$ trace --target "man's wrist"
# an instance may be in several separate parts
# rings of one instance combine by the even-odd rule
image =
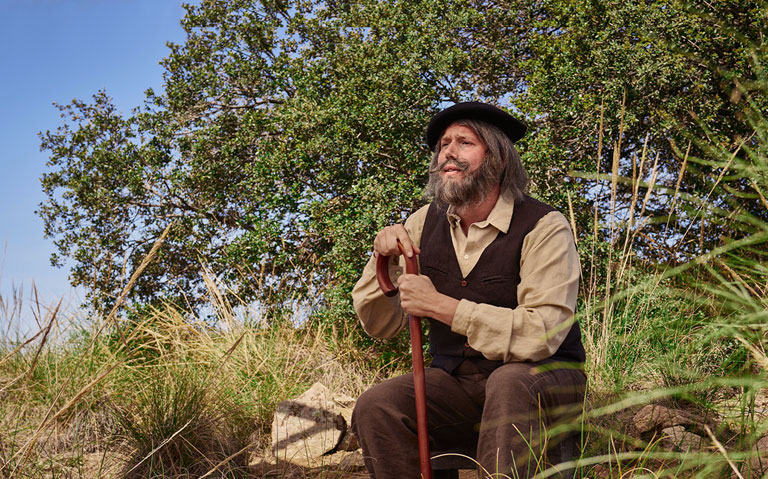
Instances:
[[[454,315],[459,304],[459,300],[443,294],[438,293],[438,298],[433,304],[434,312],[429,316],[450,326],[452,326]]]

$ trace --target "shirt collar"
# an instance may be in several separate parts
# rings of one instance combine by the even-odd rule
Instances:
[[[483,228],[491,225],[503,233],[507,234],[514,210],[514,200],[503,194],[501,194],[486,220],[474,224],[479,228]],[[449,206],[446,213],[447,219],[454,228],[459,225],[461,218],[456,214],[454,206]]]

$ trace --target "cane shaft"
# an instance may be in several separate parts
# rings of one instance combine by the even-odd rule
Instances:
[[[422,479],[431,479],[432,473],[430,459],[426,403],[426,392],[425,377],[422,348],[421,327],[421,317],[409,316],[410,333],[412,348],[412,361],[415,401],[417,421],[417,430],[419,450],[420,467]]]
[[[416,412],[421,479],[432,479],[432,473],[430,459],[426,403],[426,391],[422,344],[421,317],[409,316],[409,326],[412,349],[412,363]],[[389,278],[389,257],[380,255],[377,259],[377,279],[382,290],[388,296],[393,296],[397,294],[397,289]],[[406,261],[406,273],[411,274],[418,274],[418,263],[415,256],[409,257],[405,254],[403,246],[398,242],[401,251]]]

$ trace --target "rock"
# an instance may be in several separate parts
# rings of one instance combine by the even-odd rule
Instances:
[[[663,406],[650,404],[643,407],[633,418],[633,424],[640,433],[645,433],[655,430],[669,428],[676,426],[680,426],[699,425],[693,416],[683,411],[669,408]]]
[[[741,473],[744,478],[750,478],[754,479],[759,478],[768,478],[768,436],[763,436],[755,445],[752,450],[753,457],[745,461],[741,468]],[[732,477],[736,475],[733,473]]]
[[[703,441],[702,437],[685,430],[684,426],[677,425],[672,427],[664,428],[662,431],[662,437],[660,443],[663,448],[669,450],[678,450],[685,452],[697,451],[701,449]]]
[[[339,468],[346,471],[365,471],[365,465],[362,453],[359,449],[354,451],[342,451],[335,454],[332,456],[339,456]]]
[[[350,427],[352,414],[355,403],[355,399],[345,395],[337,394],[333,396],[333,400],[339,407],[341,414],[344,419],[347,426],[345,432],[339,442],[336,450],[343,451],[354,451],[360,448],[359,444]]]
[[[337,449],[339,451],[354,451],[359,450],[360,446],[355,436],[352,432],[348,427],[345,433],[339,442]]]
[[[351,415],[351,405],[355,402],[350,398],[339,396],[335,398],[329,389],[320,383],[315,383],[312,387],[296,398],[279,403],[272,424],[272,451],[277,462],[285,461],[307,467],[313,467],[333,462],[328,455],[338,450],[341,443],[345,448],[355,446],[356,442],[348,431],[348,420],[344,415]]]
[[[757,442],[755,448],[756,452],[763,456],[764,456],[768,457],[768,436],[764,436]]]
[[[611,470],[604,465],[598,464],[592,468],[591,473],[585,476],[585,477],[597,479],[606,479],[611,477]]]

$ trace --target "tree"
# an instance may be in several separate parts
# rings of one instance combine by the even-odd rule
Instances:
[[[754,85],[759,63],[767,60],[765,39],[768,29],[768,4],[763,1],[657,1],[582,1],[528,2],[526,9],[535,13],[534,35],[529,35],[528,52],[523,66],[527,87],[512,103],[537,121],[537,129],[528,148],[528,164],[536,177],[549,184],[551,177],[565,178],[570,170],[612,174],[614,156],[619,160],[617,173],[630,178],[635,174],[646,184],[638,190],[642,200],[655,168],[656,190],[646,208],[646,218],[656,222],[655,234],[639,237],[637,247],[646,257],[664,262],[688,259],[717,245],[723,234],[729,235],[727,224],[708,228],[700,210],[675,209],[674,218],[667,218],[685,158],[706,157],[699,139],[737,152],[739,143],[750,135],[751,129],[743,120],[745,109],[768,106],[765,97],[751,87],[752,107],[742,98],[740,85]],[[705,196],[719,172],[706,164],[688,161],[680,192]],[[603,219],[611,214],[610,188],[596,189],[595,182],[583,181],[577,190],[590,201],[582,206],[579,224],[589,225],[590,207],[596,205]],[[618,218],[627,218],[633,192],[631,186],[619,183],[615,206]],[[713,207],[754,207],[754,203],[730,204],[732,197],[711,196]],[[636,172],[643,157],[647,158],[643,172]]]
[[[42,148],[50,152],[49,171],[43,177],[43,187],[49,198],[40,210],[48,236],[53,237],[59,253],[52,261],[69,256],[77,262],[72,274],[73,283],[89,287],[96,306],[106,308],[167,222],[175,222],[162,254],[137,283],[133,297],[145,302],[170,295],[195,306],[204,299],[200,262],[232,288],[231,293],[247,300],[267,297],[278,305],[292,293],[350,283],[362,266],[373,233],[382,225],[397,220],[419,204],[429,156],[422,138],[423,127],[441,103],[470,96],[460,85],[468,85],[467,56],[450,34],[460,25],[478,21],[460,1],[445,9],[439,2],[364,2],[357,5],[210,0],[188,10],[183,22],[188,37],[184,45],[173,45],[164,63],[165,88],[161,95],[148,91],[146,105],[125,119],[117,114],[105,92],[98,93],[90,104],[79,101],[60,107],[65,124],[56,131],[42,134]]]
[[[74,258],[73,283],[88,287],[95,306],[106,308],[167,223],[174,222],[161,254],[138,282],[132,297],[140,302],[171,298],[195,306],[205,299],[200,264],[228,286],[228,293],[244,300],[261,299],[278,308],[289,304],[293,295],[308,293],[348,305],[347,293],[369,255],[371,239],[381,226],[400,220],[420,205],[430,156],[422,137],[427,120],[446,103],[474,99],[494,102],[527,119],[532,131],[520,145],[534,181],[533,194],[565,208],[565,190],[590,201],[589,184],[567,177],[570,170],[594,171],[601,104],[603,109],[605,138],[613,138],[618,130],[620,102],[626,93],[622,148],[623,170],[649,133],[666,169],[673,172],[679,158],[670,144],[684,144],[677,128],[701,127],[723,137],[737,132],[718,119],[740,108],[722,93],[723,70],[744,72],[745,55],[766,29],[754,2],[733,1],[703,14],[679,2],[438,1],[342,1],[207,0],[188,8],[182,23],[188,38],[164,59],[164,91],[148,91],[146,103],[126,117],[117,114],[106,92],[97,93],[90,104],[79,101],[60,107],[64,121],[57,131],[42,133],[42,148],[50,152],[49,171],[41,179],[48,199],[39,210],[59,252],[52,261]],[[599,166],[603,172],[612,152],[606,147]]]

